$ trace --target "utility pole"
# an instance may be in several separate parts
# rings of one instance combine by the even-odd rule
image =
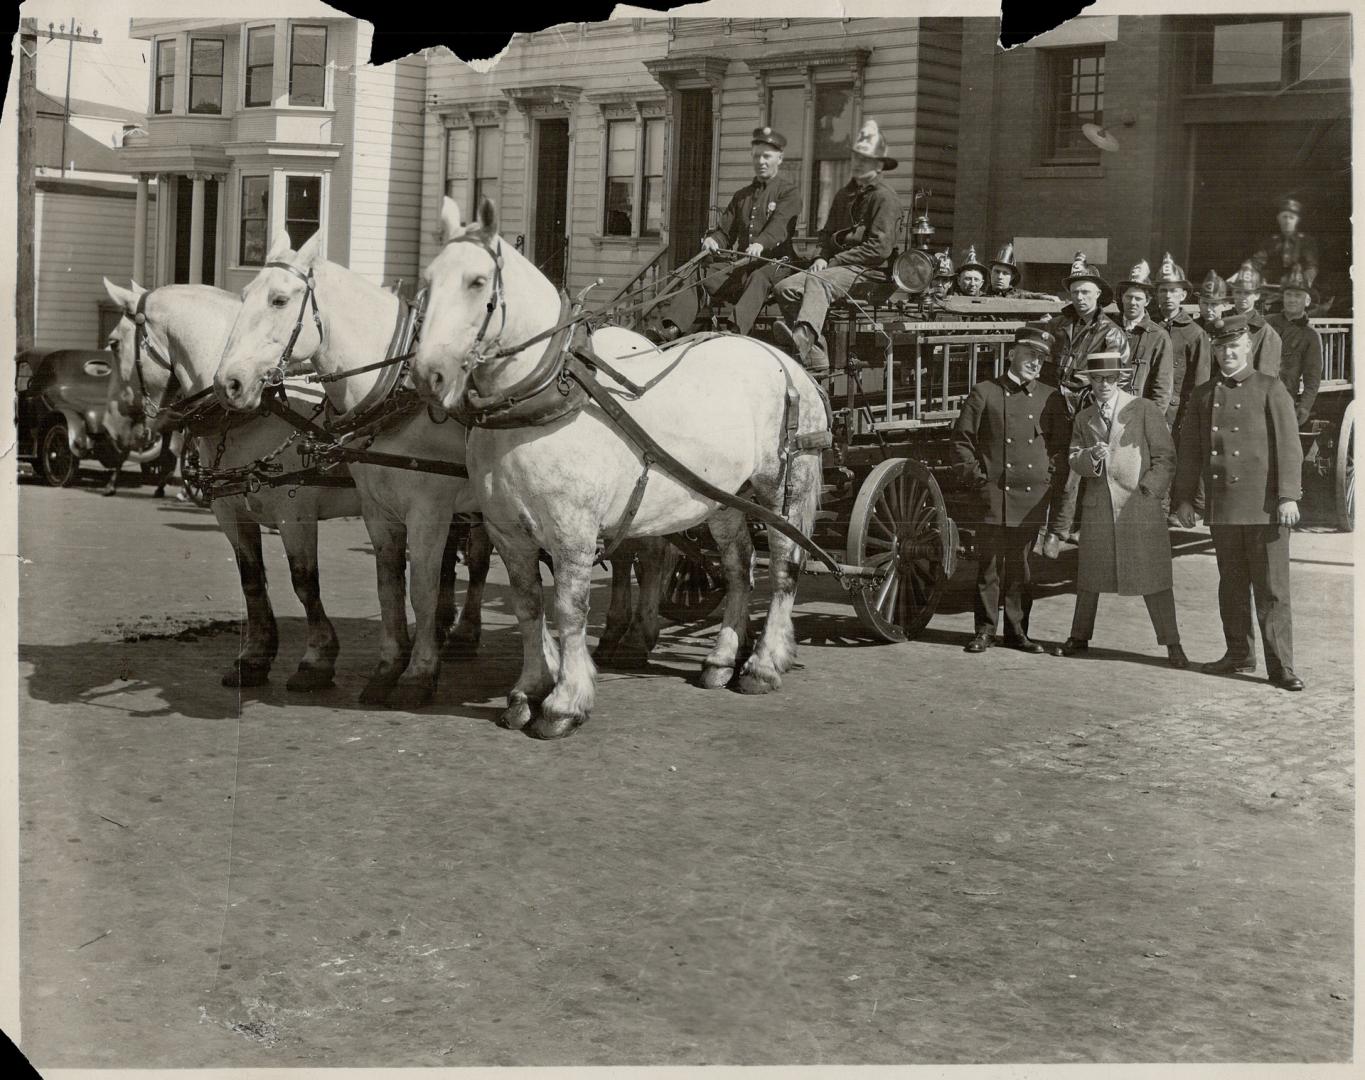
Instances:
[[[68,54],[63,123],[61,135],[61,150],[60,175],[64,176],[67,164],[66,155],[66,139],[70,118],[70,87],[74,45],[77,41],[96,44],[102,44],[96,29],[91,37],[80,34],[81,28],[72,17],[69,32],[66,28],[66,24],[62,25],[58,31],[54,31],[50,22],[48,26],[48,40],[63,39],[68,40]]]

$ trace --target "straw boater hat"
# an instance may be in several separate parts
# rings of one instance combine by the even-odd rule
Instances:
[[[1011,275],[1011,286],[1019,281],[1021,272],[1014,260],[1014,247],[1013,242],[1009,241],[1000,249],[991,265],[992,270],[998,265],[1007,268]]]
[[[1296,263],[1291,268],[1281,279],[1279,286],[1282,295],[1289,290],[1303,291],[1309,295],[1309,306],[1316,306],[1320,301],[1319,295],[1313,285],[1309,283],[1300,265]]]
[[[958,275],[968,270],[974,270],[979,272],[985,280],[989,281],[989,268],[978,260],[974,245],[970,245],[963,263],[957,269]]]
[[[1181,287],[1190,292],[1195,291],[1195,286],[1185,278],[1183,269],[1175,264],[1170,253],[1166,252],[1163,257],[1155,282],[1157,286],[1168,285]]]
[[[1205,302],[1227,302],[1230,296],[1228,284],[1215,270],[1209,270],[1201,285],[1199,291],[1199,300]]]
[[[1077,252],[1068,276],[1064,281],[1064,287],[1069,290],[1072,285],[1079,282],[1090,282],[1096,285],[1100,290],[1099,302],[1101,306],[1107,305],[1113,298],[1112,290],[1109,285],[1098,272],[1093,269],[1088,262],[1086,255],[1082,252]]]
[[[1038,351],[1046,356],[1050,355],[1056,338],[1042,324],[1030,323],[1023,326],[1016,332],[1014,341],[1015,345],[1028,346]]]
[[[1123,372],[1122,354],[1116,351],[1106,351],[1091,352],[1087,355],[1083,364],[1076,373],[1083,376],[1098,374],[1118,374]]]
[[[1234,340],[1244,333],[1249,333],[1248,320],[1248,315],[1229,315],[1213,321],[1206,329],[1211,342],[1213,345],[1224,344]]]
[[[1130,287],[1137,287],[1143,290],[1149,298],[1154,296],[1156,287],[1151,278],[1150,267],[1145,258],[1132,267],[1127,278],[1119,282],[1117,288],[1117,295],[1121,298]]]
[[[852,153],[881,160],[883,171],[893,171],[898,165],[897,159],[887,156],[887,144],[876,120],[869,119],[864,121],[851,148]]]

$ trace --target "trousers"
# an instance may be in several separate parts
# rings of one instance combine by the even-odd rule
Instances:
[[[1002,594],[1004,610],[1004,636],[1011,641],[1026,638],[1033,599],[1029,555],[1037,535],[1037,525],[1014,526],[996,526],[982,524],[976,534],[978,565],[974,611],[975,633],[995,633]]]
[[[1173,591],[1168,589],[1143,596],[1159,644],[1165,646],[1180,644]],[[1087,642],[1093,635],[1100,593],[1078,590],[1070,637]]]
[[[1290,592],[1289,527],[1271,524],[1245,525],[1210,524],[1219,573],[1219,607],[1228,655],[1254,662],[1255,640],[1252,619],[1253,602],[1266,659],[1267,673],[1273,677],[1286,668],[1292,670],[1292,613]]]
[[[736,266],[725,265],[701,278],[700,284],[712,301],[726,302],[734,304],[734,318],[739,333],[749,335],[758,316],[766,302],[773,283],[790,270],[786,265],[767,263],[763,264],[741,263]]]
[[[825,366],[829,362],[823,330],[828,310],[836,296],[841,296],[867,272],[866,268],[838,265],[813,273],[806,271],[795,272],[783,277],[778,283],[774,291],[788,325],[794,327],[797,322],[805,322],[815,334],[815,343],[811,352],[824,359]],[[823,366],[818,362],[812,366]]]

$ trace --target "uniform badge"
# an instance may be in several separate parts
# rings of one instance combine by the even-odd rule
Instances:
[[[769,202],[767,209],[770,214],[776,211],[777,206],[776,202]]]

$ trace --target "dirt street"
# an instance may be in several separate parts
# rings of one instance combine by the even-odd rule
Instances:
[[[265,538],[282,646],[269,686],[239,693],[218,684],[236,649],[241,597],[231,551],[209,514],[135,488],[112,498],[27,484],[20,490],[21,1046],[38,1068],[1087,1062],[1344,1061],[1352,1056],[1353,578],[1351,537],[1310,531],[1293,538],[1296,666],[1309,690],[1287,695],[1258,676],[1221,678],[1167,669],[1139,598],[1104,597],[1090,659],[1036,658],[1001,649],[969,656],[971,563],[921,640],[891,647],[868,641],[835,583],[806,578],[798,608],[801,660],[779,693],[759,699],[693,685],[709,628],[669,626],[647,675],[602,674],[594,717],[572,739],[542,744],[491,723],[519,667],[520,646],[495,560],[480,660],[445,666],[436,703],[416,714],[373,710],[356,702],[375,655],[378,604],[367,537],[359,520],[323,524],[323,596],[343,642],[337,686],[307,697],[284,690],[303,646],[303,623],[277,537]],[[1185,647],[1195,664],[1222,655],[1214,559],[1206,531],[1177,534],[1176,594]],[[1055,581],[1034,607],[1034,637],[1064,640],[1075,594]],[[595,633],[607,598],[604,579],[594,595]]]

